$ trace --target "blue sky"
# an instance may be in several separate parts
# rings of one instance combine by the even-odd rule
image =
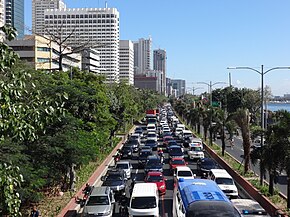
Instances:
[[[120,38],[134,41],[140,38],[147,38],[151,35],[153,42],[153,49],[161,48],[167,51],[167,65],[168,69],[167,76],[174,79],[185,79],[188,87],[203,87],[195,92],[197,93],[208,90],[205,85],[196,84],[196,82],[228,82],[229,72],[231,73],[232,83],[236,87],[260,88],[260,75],[254,71],[244,70],[226,70],[230,66],[248,66],[260,70],[261,64],[267,69],[278,66],[290,66],[290,0],[177,0],[107,0],[108,6],[117,8],[120,13]],[[272,71],[265,75],[265,84],[270,86],[274,95],[281,95],[285,93],[290,93],[290,70]],[[68,8],[83,7],[105,7],[105,0],[64,0]],[[25,0],[25,26],[31,26],[31,0]],[[215,85],[214,88],[222,86]]]

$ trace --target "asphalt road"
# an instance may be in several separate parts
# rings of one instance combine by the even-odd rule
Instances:
[[[243,158],[240,156],[244,154],[244,152],[242,142],[242,138],[239,136],[235,136],[234,139],[234,146],[232,149],[229,145],[229,141],[226,141],[226,151],[234,157],[240,162],[243,162]],[[274,184],[277,189],[286,196],[287,194],[287,178],[286,174],[283,174],[283,173],[279,175],[277,184]],[[260,175],[259,164],[253,165],[254,164],[250,163],[250,169],[254,171],[257,175]],[[213,141],[221,147],[222,145],[221,140],[219,139],[215,140],[217,141]],[[267,173],[266,176],[266,181],[269,181],[269,177]]]

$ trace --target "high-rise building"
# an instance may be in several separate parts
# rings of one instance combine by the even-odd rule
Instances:
[[[5,15],[6,21],[5,19],[6,24],[8,24],[16,28],[17,32],[17,38],[23,38],[24,36],[24,0],[6,0],[5,7],[6,8]]]
[[[185,94],[186,89],[185,80],[179,79],[172,79],[171,82],[173,91],[177,94],[174,95],[177,97],[179,97]]]
[[[64,4],[63,0],[32,0],[32,33],[43,35],[47,33],[45,30],[44,13],[46,9],[65,9],[66,7],[65,2]]]
[[[65,8],[63,9],[47,9],[44,13],[44,23],[46,31],[48,31],[50,35],[55,35],[56,37],[67,38],[66,43],[70,46],[75,48],[80,47],[89,47],[97,49],[100,53],[100,74],[105,76],[108,82],[119,82],[119,13],[116,8],[79,8],[69,9]]]
[[[137,41],[139,42],[134,42],[134,71],[135,75],[144,75],[146,72],[147,71],[151,69],[151,46],[152,42],[151,38],[147,39],[142,38]]]
[[[2,27],[5,23],[5,11],[4,0],[0,0],[0,27]],[[4,35],[1,31],[0,33],[0,42],[3,41],[4,37]]]
[[[119,75],[120,81],[123,81],[131,85],[134,85],[134,50],[132,41],[128,40],[120,40],[120,73]]]
[[[153,70],[162,71],[161,86],[161,93],[167,95],[166,92],[166,59],[167,59],[166,55],[166,51],[161,49],[158,49],[153,51]]]

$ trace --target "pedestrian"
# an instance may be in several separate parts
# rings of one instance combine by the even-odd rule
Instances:
[[[234,146],[234,138],[230,138],[230,144],[232,150]]]
[[[31,217],[41,217],[41,216],[40,212],[37,208],[35,204],[32,208],[32,210],[30,216]]]

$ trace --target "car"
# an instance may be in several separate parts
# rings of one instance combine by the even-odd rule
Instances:
[[[161,172],[148,172],[144,180],[147,183],[156,183],[158,190],[160,194],[160,195],[164,195],[166,192],[166,180]]]
[[[135,130],[134,134],[139,134],[140,137],[144,136],[143,135],[143,129],[141,127],[137,127]]]
[[[213,169],[217,169],[218,167],[217,163],[212,159],[210,158],[202,158],[197,161],[197,169],[200,174],[204,177],[207,177],[210,170]]]
[[[269,216],[263,207],[257,202],[251,199],[232,199],[231,201],[236,208],[242,215],[244,217],[257,217],[261,216],[265,217],[269,217],[270,215]]]
[[[156,140],[150,140],[152,139],[148,140],[145,142],[145,146],[149,146],[153,151],[156,151],[157,150],[158,144]]]
[[[178,158],[184,158],[184,154],[182,148],[179,146],[170,146],[170,147],[168,150],[170,160],[172,158],[180,157]]]
[[[128,161],[120,161],[116,162],[115,168],[122,169],[125,171],[127,178],[128,179],[132,178],[131,177],[131,171],[133,167],[132,166],[130,162]]]
[[[83,216],[98,216],[111,217],[113,216],[115,199],[112,191],[110,187],[104,186],[102,187],[94,187],[90,195],[89,195],[83,210]]]
[[[198,142],[193,142],[195,143],[190,143],[189,145],[189,149],[187,153],[188,153],[188,158],[191,160],[195,160],[199,159],[204,158],[203,145],[202,143]]]
[[[167,146],[169,141],[172,140],[174,140],[172,136],[164,136],[163,139],[163,145],[166,146]]]
[[[125,193],[125,189],[127,182],[127,176],[124,170],[116,168],[112,169],[109,169],[106,174],[107,175],[102,176],[101,179],[103,181],[102,186],[107,186],[111,188],[114,192],[116,194],[123,194]]]
[[[152,148],[150,146],[142,145],[139,147],[139,152],[142,150],[148,150],[152,152]]]
[[[133,152],[134,151],[132,146],[128,145],[129,146],[124,145],[121,150],[120,153],[121,151],[121,155],[122,159],[128,158],[132,158]]]
[[[138,140],[128,140],[125,144],[124,146],[131,146],[133,148],[133,152],[137,152],[139,149],[140,144]]]
[[[157,142],[158,141],[158,137],[156,133],[154,132],[148,132],[147,136],[147,140],[155,140]]]
[[[146,163],[144,167],[145,174],[146,173],[148,173],[150,171],[154,171],[163,172],[163,163],[161,163],[161,158],[159,156],[155,155],[150,155],[152,156],[148,156],[147,159]]]
[[[174,135],[175,137],[179,137],[179,134],[181,134],[183,130],[183,128],[177,128],[179,127],[175,128]]]
[[[140,144],[141,142],[141,135],[136,133],[134,133],[129,136],[129,141],[133,140],[137,140]]]
[[[185,162],[184,158],[173,158],[171,159],[170,159],[169,163],[171,172],[173,173],[174,169],[179,166],[185,166],[189,163]]]
[[[147,161],[147,157],[151,155],[152,155],[152,153],[151,149],[147,150],[149,149],[143,149],[145,150],[140,150],[139,152],[138,161],[139,167],[144,167],[144,165],[145,165]]]
[[[181,179],[179,178],[188,179],[193,179],[197,176],[196,175],[192,173],[191,169],[187,166],[179,166],[174,169],[174,182],[176,183]]]

